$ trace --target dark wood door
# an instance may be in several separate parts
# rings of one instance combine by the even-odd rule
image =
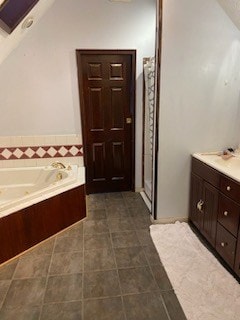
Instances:
[[[133,188],[134,171],[134,126],[135,82],[135,51],[83,50],[77,50],[77,56],[79,83],[81,116],[82,120],[84,148],[84,157],[86,169],[86,182],[87,193],[108,192],[130,190]]]

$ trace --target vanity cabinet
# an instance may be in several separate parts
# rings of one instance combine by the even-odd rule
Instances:
[[[189,217],[191,222],[236,274],[240,277],[240,233],[239,229],[240,213],[240,183],[237,182],[197,159],[192,157],[191,185],[190,200],[190,207]]]
[[[197,228],[209,242],[213,246],[215,245],[216,233],[216,229],[218,209],[218,201],[219,193],[217,188],[215,187],[216,181],[218,182],[217,176],[213,170],[209,167],[201,166],[201,163],[197,162],[194,162],[193,169],[191,177],[191,195],[190,214],[190,218],[193,223]]]

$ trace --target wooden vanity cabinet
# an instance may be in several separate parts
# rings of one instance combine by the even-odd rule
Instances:
[[[218,190],[214,185],[218,184],[218,180],[217,177],[211,168],[203,166],[194,160],[192,168],[191,183],[191,187],[190,218],[192,222],[213,247],[215,246],[216,232],[216,228],[218,211],[218,200],[219,194]]]
[[[218,253],[222,258],[239,277],[240,275],[240,232],[239,228],[240,214],[240,183],[237,182],[214,169],[206,164],[195,158],[192,158],[190,205],[189,217],[191,222]]]

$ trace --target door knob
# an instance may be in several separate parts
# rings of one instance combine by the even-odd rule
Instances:
[[[132,122],[132,118],[131,117],[127,117],[126,119],[126,123],[129,124],[133,123]]]

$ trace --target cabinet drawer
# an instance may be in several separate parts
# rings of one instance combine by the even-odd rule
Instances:
[[[220,194],[219,198],[218,217],[218,221],[229,231],[236,237],[237,237],[238,231],[239,222],[240,210],[240,206],[222,194]]]
[[[220,190],[226,195],[230,198],[236,201],[236,202],[240,202],[240,184],[239,184],[231,179],[225,176],[221,176],[220,181]]]
[[[219,188],[220,180],[220,173],[216,170],[206,164],[195,158],[192,158],[192,172],[211,184],[216,187]]]
[[[218,252],[227,263],[233,268],[234,264],[236,247],[236,242],[237,242],[236,238],[223,227],[218,223],[217,226],[216,246],[216,249]]]

